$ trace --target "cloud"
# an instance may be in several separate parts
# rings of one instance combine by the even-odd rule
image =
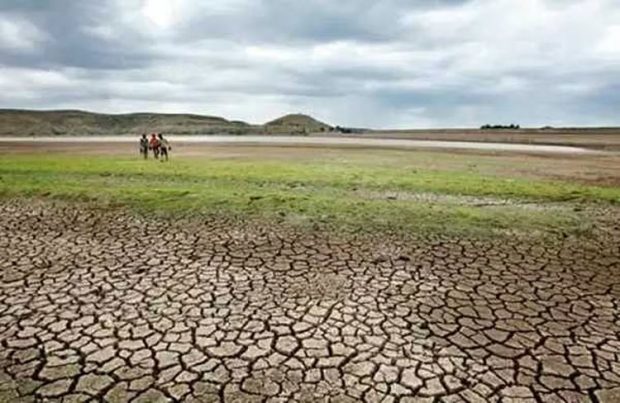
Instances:
[[[333,124],[379,127],[443,127],[476,126],[485,123],[519,123],[523,125],[581,125],[620,124],[620,117],[609,102],[616,102],[620,79],[620,4],[614,0],[387,0],[379,2],[368,0],[306,0],[236,0],[200,2],[189,0],[109,0],[97,2],[6,0],[0,4],[0,107],[45,108],[77,108],[113,112],[139,111],[194,112],[262,122],[288,112],[308,112]]]
[[[35,51],[41,44],[45,38],[44,36],[35,25],[26,19],[8,15],[0,16],[0,50],[11,52],[25,52],[27,53]]]

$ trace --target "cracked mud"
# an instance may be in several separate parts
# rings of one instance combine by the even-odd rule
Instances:
[[[132,217],[119,212],[105,212],[64,205],[0,203],[0,401],[104,401],[119,402],[193,401],[484,402],[620,402],[620,245],[617,228],[611,237],[557,240],[553,242],[429,238],[415,241],[344,239],[218,220],[177,226]]]

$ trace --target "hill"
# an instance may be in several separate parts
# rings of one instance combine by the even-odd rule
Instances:
[[[296,133],[298,134],[305,133],[332,131],[332,127],[307,115],[301,114],[289,114],[271,121],[267,123],[263,126],[268,133]]]
[[[130,134],[135,135],[152,131],[157,131],[172,134],[234,134],[257,133],[261,131],[260,127],[237,121],[232,122],[219,117],[183,114],[136,113],[126,114],[103,114],[74,110],[41,111],[0,109],[0,136],[28,136],[35,135],[40,136],[63,135],[109,135]]]
[[[108,135],[137,135],[154,131],[175,135],[213,134],[302,134],[329,130],[330,126],[307,115],[297,114],[287,115],[262,125],[254,125],[239,121],[230,121],[220,117],[189,114],[136,113],[124,114],[104,114],[75,110],[63,110],[41,111],[32,110],[0,109],[0,136]]]

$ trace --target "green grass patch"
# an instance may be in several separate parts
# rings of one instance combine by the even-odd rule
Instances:
[[[334,163],[187,159],[163,163],[126,158],[16,155],[4,157],[0,162],[0,194],[5,197],[43,197],[104,203],[119,203],[147,214],[223,214],[291,222],[302,225],[318,225],[357,231],[396,231],[483,234],[512,231],[533,232],[568,231],[582,229],[588,225],[569,208],[526,208],[519,206],[482,207],[455,202],[425,202],[375,197],[385,192],[427,193],[441,195],[486,197],[538,203],[572,201],[595,203],[620,203],[620,189],[487,176],[473,173]]]

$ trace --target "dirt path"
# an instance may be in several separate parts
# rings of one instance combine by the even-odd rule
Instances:
[[[537,243],[443,239],[373,242],[337,239],[228,222],[205,222],[169,227],[162,223],[129,217],[120,212],[100,212],[72,206],[4,202],[0,207],[0,251],[0,401],[143,401],[234,401],[501,402],[620,402],[620,246],[618,228],[597,240],[562,240],[543,246]]]
[[[598,154],[604,152],[573,146],[505,143],[457,141],[414,140],[408,139],[386,139],[355,137],[286,136],[258,136],[254,135],[234,136],[223,136],[219,135],[197,136],[174,136],[169,138],[176,143],[215,144],[262,145],[291,145],[302,146],[347,147],[369,147],[407,149],[445,149],[537,153],[546,154],[567,154],[571,155],[592,154]],[[0,137],[0,143],[21,143],[28,144],[37,143],[41,144],[52,143],[84,143],[137,143],[136,138],[125,136],[85,136],[81,137]]]

